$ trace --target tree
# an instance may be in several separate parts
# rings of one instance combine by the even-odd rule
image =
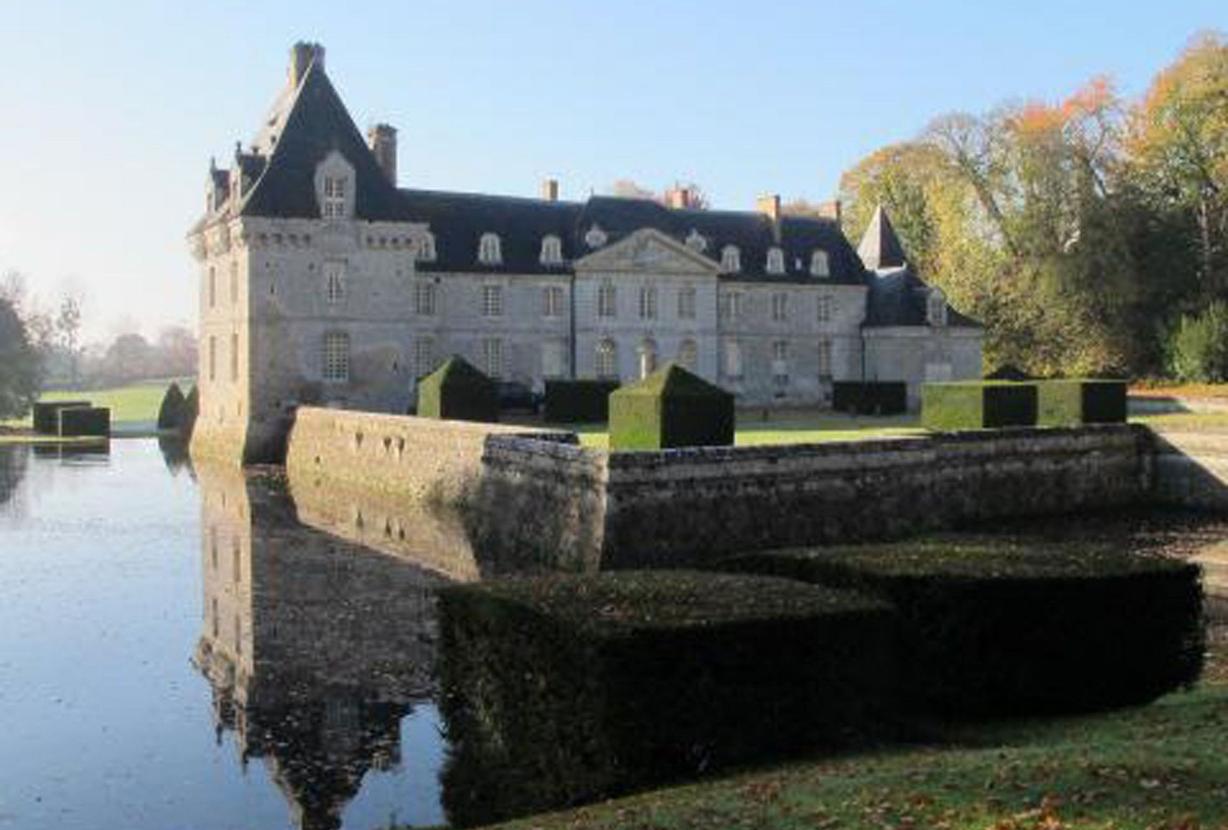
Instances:
[[[144,337],[137,333],[121,334],[108,348],[103,362],[106,379],[115,382],[125,382],[150,376],[150,370],[154,351]]]
[[[178,377],[196,374],[198,366],[198,347],[195,335],[184,326],[175,325],[164,328],[160,331],[157,342],[158,362],[157,373],[163,376]]]
[[[40,356],[31,343],[24,324],[12,302],[6,297],[0,297],[0,417],[11,418],[24,416],[37,398],[41,383],[41,363]]]
[[[80,354],[79,337],[81,322],[81,305],[79,299],[71,295],[66,295],[62,301],[54,323],[58,339],[58,344],[67,359],[69,367],[70,382],[73,388],[78,387],[78,363]]]

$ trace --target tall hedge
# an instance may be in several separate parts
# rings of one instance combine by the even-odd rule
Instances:
[[[1125,423],[1127,414],[1127,390],[1125,381],[1114,380],[1072,379],[1068,380],[1050,380],[1037,383],[1038,397],[1038,424],[1046,426],[1057,426],[1102,423]]]
[[[737,575],[652,571],[494,581],[451,587],[439,592],[441,709],[451,749],[442,777],[444,808],[453,826],[474,825],[589,801],[687,776],[840,743],[871,729],[891,707],[893,628],[890,610],[880,601],[785,580]]]
[[[922,386],[921,424],[928,429],[943,431],[1036,425],[1037,416],[1037,389],[1034,384],[999,381],[965,381],[963,382],[927,383]]]
[[[179,429],[182,425],[186,400],[180,388],[177,383],[172,382],[167,389],[160,405],[157,420],[157,426],[159,430]]]
[[[1014,715],[1084,711],[1145,702],[1195,681],[1201,672],[1204,648],[1203,599],[1198,566],[1176,560],[1099,550],[1074,553],[1030,550],[1000,545],[936,542],[750,554],[724,563],[731,570],[790,577],[812,583],[869,592],[889,601],[898,609],[903,660],[899,675],[912,706],[947,716]]]
[[[620,388],[609,396],[609,437],[611,450],[646,450],[693,446],[732,446],[735,430],[734,395],[692,373],[676,363],[669,363],[637,383]]]
[[[902,381],[834,381],[833,386],[833,397],[832,406],[835,411],[859,414],[870,414],[887,415],[904,413],[907,409],[907,384]]]
[[[578,379],[574,380],[545,380],[544,418],[547,422],[560,423],[603,423],[609,421],[609,395],[619,388],[619,381],[594,379]]]
[[[494,381],[459,356],[452,356],[436,370],[418,382],[418,416],[442,419],[493,422],[499,421],[499,411],[497,387]]]
[[[181,434],[185,440],[190,439],[200,412],[199,390],[197,385],[193,385],[185,400],[183,412],[183,419],[179,429]]]

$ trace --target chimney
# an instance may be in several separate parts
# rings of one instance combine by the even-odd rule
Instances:
[[[397,183],[397,132],[395,128],[387,124],[380,123],[368,129],[368,144],[378,164],[394,187]]]
[[[299,41],[291,48],[291,56],[288,74],[291,87],[296,89],[302,81],[308,69],[314,63],[318,63],[322,69],[324,67],[325,49],[321,44]]]
[[[822,217],[834,220],[837,225],[840,225],[842,221],[842,202],[838,199],[834,199],[826,202],[820,203],[818,207],[818,214]]]
[[[770,218],[773,223],[778,223],[781,215],[781,198],[779,194],[760,195],[756,201],[756,210]]]
[[[559,200],[559,183],[557,179],[551,178],[542,180],[540,194],[542,200],[554,202]]]
[[[666,207],[673,209],[686,209],[692,207],[694,202],[692,187],[681,185],[675,185],[664,192],[664,200]]]

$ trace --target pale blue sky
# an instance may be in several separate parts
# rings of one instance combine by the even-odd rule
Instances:
[[[1107,73],[1132,97],[1201,29],[1228,28],[1228,2],[1010,2],[992,8],[969,2],[617,2],[274,2],[0,2],[6,45],[0,52],[0,156],[7,161],[0,210],[0,270],[18,269],[48,303],[68,284],[85,290],[90,335],[109,336],[127,320],[151,335],[166,322],[195,323],[196,276],[183,236],[201,208],[207,159],[228,160],[236,139],[249,140],[284,78],[288,47],[297,39],[319,39],[327,48],[327,69],[361,128],[378,119],[399,127],[401,185],[533,195],[546,175],[560,178],[564,198],[581,198],[625,176],[657,189],[675,179],[695,179],[718,207],[749,208],[760,191],[820,200],[833,195],[840,173],[874,148],[915,135],[933,116],[954,110],[980,111],[1012,98],[1059,99],[1093,75]]]

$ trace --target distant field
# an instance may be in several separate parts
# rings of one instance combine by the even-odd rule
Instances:
[[[61,390],[44,393],[39,400],[46,401],[86,399],[95,405],[110,407],[113,427],[121,431],[135,431],[155,428],[159,406],[170,382],[177,382],[186,395],[194,383],[194,378],[184,378],[173,378],[145,381],[122,387],[77,391],[67,391]],[[30,426],[32,420],[28,417],[20,420],[2,422],[7,426]]]

